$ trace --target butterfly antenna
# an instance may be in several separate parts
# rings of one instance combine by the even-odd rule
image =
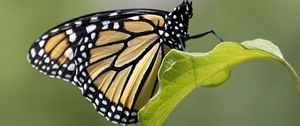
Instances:
[[[212,34],[222,42],[224,42],[223,38],[221,37],[217,34],[216,33],[214,30],[209,30],[209,31],[195,35],[191,36],[188,37],[187,40],[200,38],[201,37],[205,36],[209,34]]]

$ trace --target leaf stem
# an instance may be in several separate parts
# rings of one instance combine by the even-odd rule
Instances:
[[[285,60],[283,60],[284,64],[288,70],[289,72],[293,77],[295,81],[295,85],[297,89],[299,96],[300,94],[300,79],[297,73],[289,63]]]

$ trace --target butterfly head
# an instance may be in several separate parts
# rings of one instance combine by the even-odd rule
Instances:
[[[184,42],[188,36],[187,30],[188,32],[189,19],[191,18],[193,14],[192,10],[192,2],[187,0],[184,0],[183,3],[178,6],[171,12],[165,17],[166,22],[165,25],[165,30],[172,36],[173,42],[172,44],[171,42],[171,47],[181,50],[184,50],[185,46],[185,44]]]

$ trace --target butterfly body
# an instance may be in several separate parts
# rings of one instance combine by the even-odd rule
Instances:
[[[98,113],[104,116],[109,120],[115,123],[124,124],[130,124],[138,122],[137,113],[157,91],[159,87],[157,73],[162,60],[166,53],[172,48],[180,50],[184,50],[185,46],[184,44],[188,37],[187,31],[188,29],[188,21],[192,14],[191,2],[185,1],[171,12],[149,9],[130,9],[118,10],[95,13],[71,20],[56,27],[48,31],[37,40],[31,47],[28,54],[29,62],[37,69],[41,72],[49,76],[63,79],[71,82],[79,88],[87,99],[92,102]]]

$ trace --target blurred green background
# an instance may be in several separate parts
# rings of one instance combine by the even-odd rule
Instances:
[[[70,1],[52,0],[45,1],[37,0],[0,0],[0,39],[1,43],[0,55],[1,59],[0,68],[0,126],[81,126],[85,125],[92,126],[107,126],[112,125],[96,112],[90,103],[83,97],[78,89],[67,82],[57,79],[48,78],[31,67],[26,58],[27,51],[31,45],[43,32],[64,21],[89,13],[113,9],[138,7],[171,10],[183,0],[125,0],[121,1],[115,0],[74,0]],[[234,67],[230,79],[222,86],[215,88],[199,88],[186,97],[164,123],[165,126],[237,126],[300,126],[300,97],[296,93],[293,80],[284,67],[274,62],[257,60],[245,63]],[[225,39],[240,42],[246,40],[257,38],[269,39],[280,47],[285,57],[294,67],[300,73],[300,15],[300,0],[250,0],[246,1],[238,0],[193,0],[194,16],[190,22],[190,33],[194,34],[213,29]],[[194,52],[207,52],[220,42],[213,35],[187,42],[188,49]]]

